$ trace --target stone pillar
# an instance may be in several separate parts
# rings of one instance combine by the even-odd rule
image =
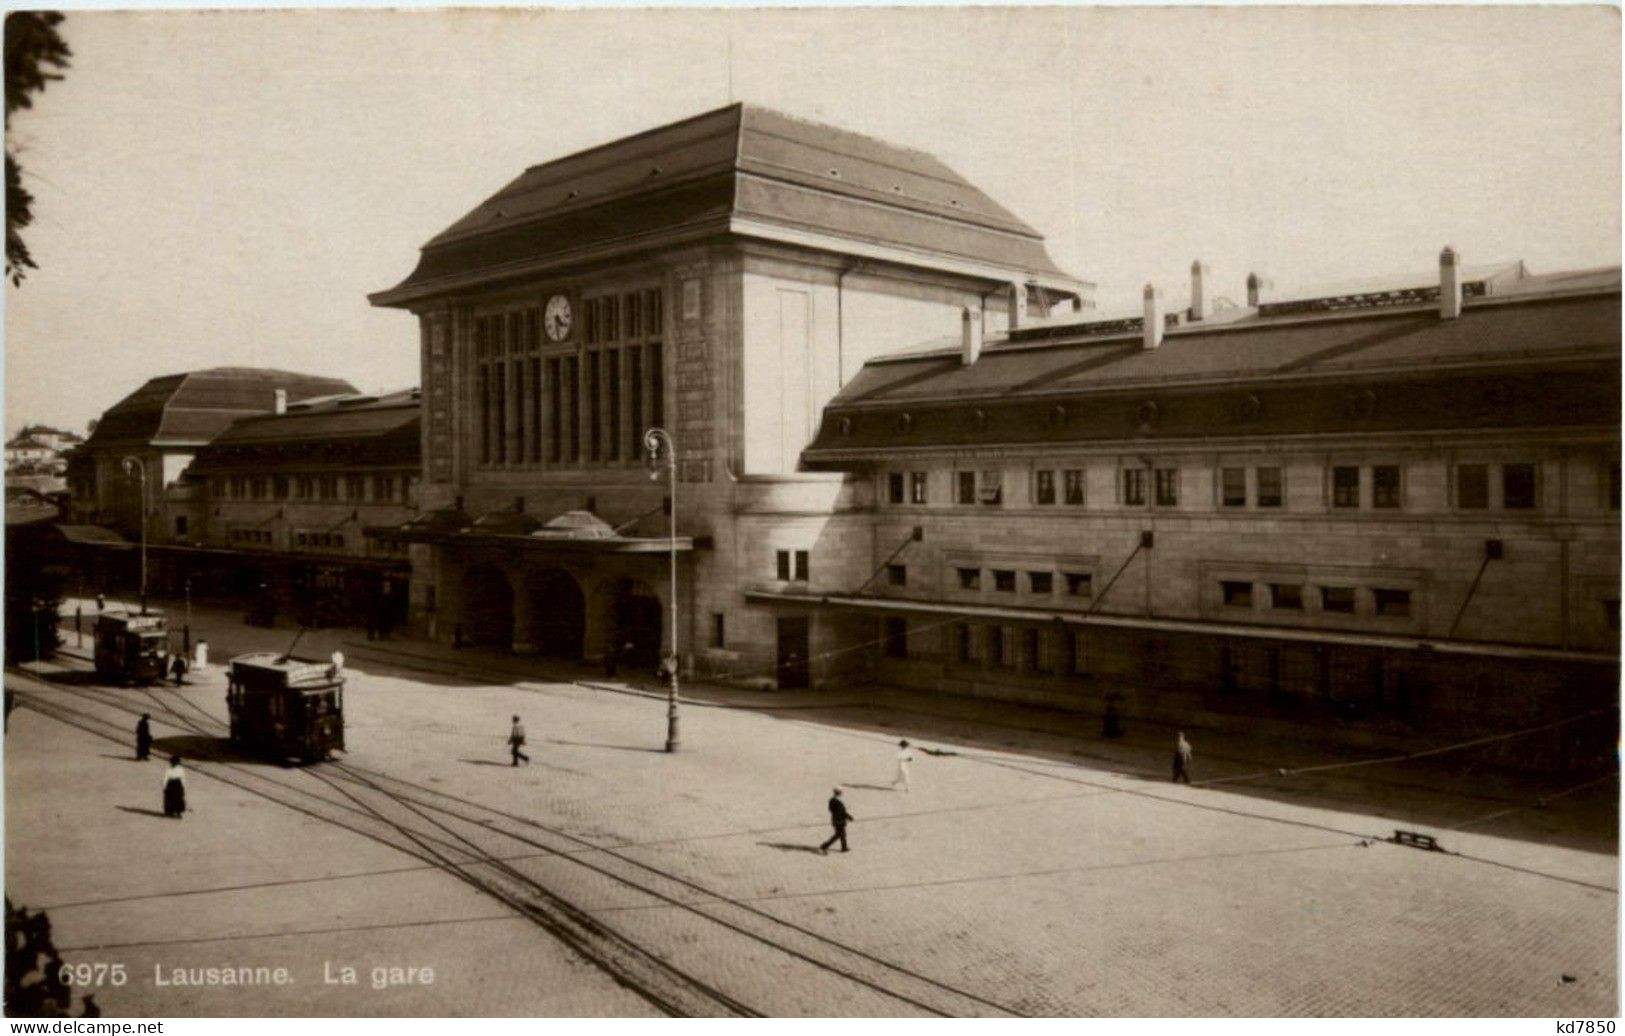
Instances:
[[[533,641],[534,611],[532,597],[523,571],[509,573],[508,577],[513,596],[513,629],[512,652],[516,655],[536,654],[537,646]]]

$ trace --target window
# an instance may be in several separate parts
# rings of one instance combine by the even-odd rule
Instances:
[[[954,626],[953,631],[955,646],[955,657],[961,663],[969,664],[975,661],[975,645],[972,628],[967,624],[960,623]]]
[[[896,617],[886,617],[883,621],[883,634],[886,657],[899,658],[908,658],[908,624],[906,618]]]
[[[188,531],[188,517],[184,515],[179,515],[175,517],[175,536],[185,536]]]
[[[1123,470],[1123,501],[1126,506],[1143,506],[1146,502],[1146,473],[1144,469],[1135,468]]]
[[[975,472],[956,472],[957,493],[956,502],[963,505],[975,504],[976,498],[976,477]]]
[[[365,477],[358,475],[350,475],[345,478],[345,498],[354,501],[359,501],[365,499]]]
[[[1261,508],[1280,508],[1283,502],[1282,468],[1270,466],[1256,468],[1256,480],[1257,506]]]
[[[1298,584],[1271,584],[1271,601],[1273,609],[1302,611],[1304,607],[1303,598],[1303,587]]]
[[[374,499],[378,501],[388,501],[393,499],[395,495],[393,475],[376,475],[374,479]]]
[[[1069,506],[1082,506],[1085,501],[1085,495],[1083,473],[1082,469],[1068,469],[1063,472],[1064,492],[1064,503]]]
[[[1457,507],[1463,509],[1483,509],[1488,507],[1488,464],[1464,464],[1457,467]]]
[[[1252,604],[1253,590],[1251,583],[1242,581],[1220,581],[1222,603],[1226,606],[1251,608]]]
[[[984,505],[997,506],[1002,503],[1002,473],[998,471],[982,471],[980,485],[980,500]]]
[[[1332,469],[1333,508],[1355,508],[1359,506],[1359,468],[1354,466],[1337,466]]]
[[[1029,584],[1029,591],[1034,594],[1049,595],[1053,592],[1053,572],[1028,572]]]
[[[1355,610],[1355,590],[1351,587],[1326,586],[1321,588],[1322,610],[1326,612],[1353,614]]]
[[[956,569],[960,589],[975,590],[980,588],[980,569],[961,567]]]
[[[911,472],[910,477],[910,502],[914,504],[924,504],[928,503],[927,484],[927,472]]]
[[[304,547],[308,545],[308,535],[306,532],[300,531],[295,534],[295,541],[297,546]]]
[[[1401,504],[1401,475],[1399,465],[1377,465],[1372,468],[1373,497],[1372,504],[1374,508],[1398,508]]]
[[[985,627],[988,639],[989,659],[991,666],[998,668],[1011,668],[1015,660],[1014,630],[1004,627],[991,627]]]
[[[1015,592],[1016,586],[1016,573],[1012,570],[993,570],[995,592]]]
[[[906,585],[907,577],[907,570],[905,565],[897,564],[888,564],[887,569],[888,582],[890,585],[901,586]]]
[[[887,483],[888,487],[888,502],[892,504],[901,504],[904,500],[904,480],[903,473],[888,473]]]
[[[1088,673],[1087,635],[1082,631],[1075,629],[1067,629],[1064,635],[1064,643],[1067,674],[1071,676],[1082,676]]]
[[[317,496],[319,500],[332,501],[338,499],[338,476],[329,475],[317,477]]]
[[[804,550],[796,550],[794,554],[794,565],[795,569],[794,576],[794,581],[805,582],[810,578],[809,571],[810,567],[809,560],[809,552]]]
[[[1050,470],[1038,470],[1035,474],[1034,502],[1039,505],[1052,505],[1056,502],[1054,471]]]
[[[1176,506],[1178,502],[1179,471],[1175,468],[1160,468],[1155,471],[1156,495],[1156,502],[1157,506],[1167,507]]]
[[[711,647],[720,649],[725,647],[725,613],[715,612],[712,616],[712,630]]]
[[[1391,617],[1409,617],[1411,613],[1411,591],[1400,589],[1379,589],[1373,589],[1374,610],[1378,616]]]
[[[779,549],[776,553],[776,578],[781,581],[789,581],[791,577],[791,552]]]
[[[1244,507],[1246,503],[1246,469],[1238,467],[1226,467],[1221,470],[1221,505],[1225,507]]]
[[[1068,596],[1088,598],[1092,596],[1092,574],[1084,573],[1069,572],[1064,574],[1065,578]]]
[[[1035,628],[1024,629],[1024,652],[1028,669],[1035,673],[1053,673],[1053,665],[1049,654],[1045,649],[1045,638],[1042,630]]]
[[[1503,493],[1503,506],[1508,509],[1533,509],[1536,504],[1536,466],[1531,463],[1513,463],[1504,465],[1502,471]]]

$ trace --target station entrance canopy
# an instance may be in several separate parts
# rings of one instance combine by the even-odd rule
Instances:
[[[383,540],[457,547],[498,547],[538,553],[642,554],[664,554],[674,549],[670,536],[628,536],[590,511],[570,510],[545,521],[527,513],[511,510],[492,512],[476,517],[456,508],[448,508],[426,512],[396,527],[368,527],[365,534]],[[678,536],[674,548],[682,554],[710,546],[710,538]]]

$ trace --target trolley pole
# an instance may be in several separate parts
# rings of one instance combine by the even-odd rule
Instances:
[[[680,659],[678,633],[677,564],[677,463],[675,443],[670,433],[656,426],[645,431],[644,442],[652,465],[657,465],[662,448],[665,454],[670,488],[669,528],[670,532],[670,607],[671,669],[668,687],[668,726],[665,752],[674,753],[680,744],[678,703]],[[651,478],[658,478],[658,468],[651,473]]]
[[[145,614],[147,610],[147,535],[148,509],[148,479],[144,463],[141,458],[133,456],[123,458],[122,465],[126,475],[132,474],[132,469],[139,471],[141,486],[140,555],[140,614]]]

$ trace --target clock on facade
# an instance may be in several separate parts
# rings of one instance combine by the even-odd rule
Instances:
[[[544,327],[549,340],[556,342],[565,340],[569,335],[572,324],[572,308],[569,300],[565,295],[555,294],[547,301],[544,312]]]

